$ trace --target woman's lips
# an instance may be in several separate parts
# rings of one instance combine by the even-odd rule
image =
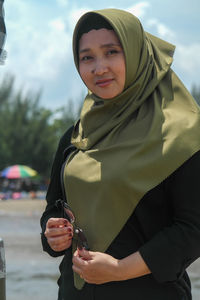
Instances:
[[[114,79],[99,79],[101,80],[97,80],[96,83],[97,86],[104,87],[108,86],[113,80]]]

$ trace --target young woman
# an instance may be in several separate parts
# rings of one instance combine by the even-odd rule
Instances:
[[[78,71],[89,91],[85,99],[79,121],[65,133],[60,142],[53,165],[51,180],[47,195],[47,207],[41,219],[43,248],[52,256],[65,255],[60,267],[59,292],[58,299],[83,300],[117,299],[138,300],[151,299],[156,300],[191,299],[190,281],[185,270],[200,254],[200,209],[198,176],[200,165],[200,111],[197,105],[171,68],[174,50],[174,46],[145,32],[137,18],[128,12],[114,9],[106,9],[87,13],[81,17],[74,30],[73,43],[74,59]],[[63,204],[66,215],[62,215],[57,200],[64,195],[69,206]],[[60,174],[64,159],[62,154],[67,147],[67,157],[60,180]],[[71,217],[67,219],[68,209],[72,209],[76,222]],[[90,251],[85,243],[86,236]]]

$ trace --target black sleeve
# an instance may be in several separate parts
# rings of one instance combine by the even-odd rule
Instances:
[[[200,150],[188,160],[169,177],[166,181],[166,188],[168,196],[171,202],[172,218],[172,225],[164,228],[160,231],[149,241],[138,250],[151,271],[156,280],[160,282],[164,282],[177,280],[183,273],[188,266],[200,256],[200,184],[199,180],[200,164]]]
[[[46,198],[47,202],[47,205],[45,210],[40,220],[41,227],[42,229],[41,238],[42,242],[43,250],[49,253],[51,256],[56,257],[64,254],[65,252],[66,251],[59,252],[53,251],[50,247],[44,234],[46,228],[46,224],[49,218],[54,217],[59,217],[61,216],[60,212],[56,207],[54,202],[58,199],[62,199],[62,190],[60,182],[60,173],[63,162],[63,153],[66,148],[70,145],[71,136],[73,128],[74,127],[70,127],[65,133],[60,140],[55,156],[52,167],[50,179],[50,183],[48,187]]]

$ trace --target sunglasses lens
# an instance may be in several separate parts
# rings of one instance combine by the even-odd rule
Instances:
[[[64,208],[65,214],[66,214],[71,224],[72,222],[72,225],[75,221],[75,219],[74,215],[71,210],[65,207]]]
[[[76,228],[76,232],[78,236],[78,248],[80,249],[85,248],[83,249],[89,250],[88,242],[87,241],[86,237],[83,232],[82,229],[78,228],[77,230]]]

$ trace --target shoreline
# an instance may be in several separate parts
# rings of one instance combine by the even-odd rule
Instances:
[[[42,199],[17,199],[15,200],[12,199],[8,200],[1,200],[0,203],[0,214],[6,215],[21,214],[28,215],[41,214],[44,210],[46,206],[46,200]]]

